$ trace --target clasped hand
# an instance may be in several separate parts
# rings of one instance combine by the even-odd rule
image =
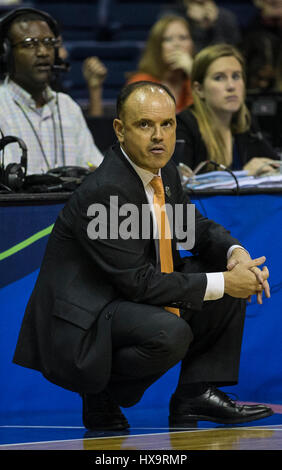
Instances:
[[[268,268],[264,265],[262,269],[259,268],[266,260],[265,256],[260,257],[255,259],[251,259],[247,252],[240,248],[235,248],[227,264],[227,270],[224,274],[225,284],[225,293],[226,293],[233,297],[249,299],[247,300],[250,301],[252,295],[256,295],[258,304],[262,304],[263,291],[266,297],[270,299],[270,288],[267,280],[269,276]]]

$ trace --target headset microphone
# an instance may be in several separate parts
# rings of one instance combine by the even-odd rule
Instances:
[[[56,64],[52,65],[51,70],[55,73],[65,73],[69,71],[70,69],[70,64],[67,62],[62,62],[62,64]]]

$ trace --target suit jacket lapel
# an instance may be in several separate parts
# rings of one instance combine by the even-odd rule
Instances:
[[[139,176],[134,169],[131,164],[130,164],[122,153],[119,144],[112,147],[109,153],[113,158],[118,159],[117,167],[119,168],[123,175],[128,175],[127,179],[128,183],[127,187],[131,193],[130,202],[135,204],[139,206],[141,204],[147,204],[147,199],[143,184]],[[117,172],[116,179],[119,175]]]

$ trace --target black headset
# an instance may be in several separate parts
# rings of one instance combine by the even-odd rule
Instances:
[[[26,175],[27,169],[27,147],[25,143],[22,139],[14,136],[4,136],[0,141],[0,151],[3,151],[6,145],[12,143],[18,143],[22,151],[20,163],[12,163],[8,164],[5,170],[4,163],[4,159],[2,155],[2,162],[0,166],[0,182],[4,187],[8,188],[13,191],[21,189],[24,183]]]
[[[34,8],[18,8],[3,16],[0,20],[0,73],[3,77],[7,73],[9,69],[9,65],[12,59],[11,46],[10,42],[7,36],[8,29],[12,22],[17,18],[26,14],[34,13],[42,17],[43,20],[47,23],[54,34],[56,38],[60,35],[60,31],[59,26],[55,19],[45,12]],[[58,55],[58,47],[55,50],[55,59],[54,63],[55,67],[60,66],[62,62]]]

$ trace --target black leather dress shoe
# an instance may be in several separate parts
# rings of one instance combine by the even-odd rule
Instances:
[[[129,423],[121,411],[118,405],[106,390],[98,394],[82,394],[83,410],[82,417],[84,426],[90,430],[124,430],[129,428]]]
[[[171,396],[170,407],[169,423],[171,427],[188,427],[200,420],[209,421],[225,424],[235,424],[248,422],[270,416],[274,413],[272,409],[264,405],[242,405],[238,404],[222,391],[214,387],[210,386],[203,394],[193,398],[186,399],[182,397],[178,398],[175,394]]]

